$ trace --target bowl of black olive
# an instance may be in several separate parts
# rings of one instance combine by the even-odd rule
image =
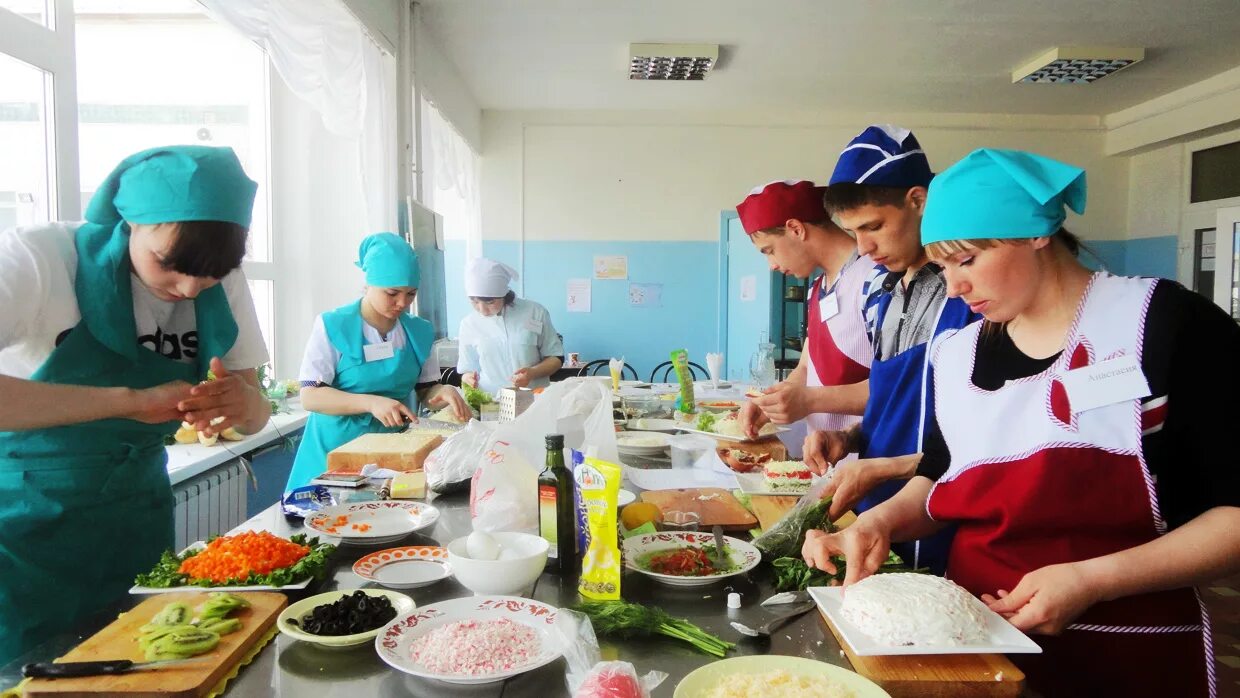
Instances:
[[[332,648],[350,647],[370,642],[390,620],[415,608],[414,600],[402,594],[380,589],[356,589],[326,592],[301,600],[285,608],[276,621],[279,630],[294,639]]]

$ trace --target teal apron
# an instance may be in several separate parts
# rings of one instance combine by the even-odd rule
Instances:
[[[413,393],[434,339],[433,326],[427,320],[406,314],[401,314],[400,321],[406,336],[405,348],[395,350],[393,357],[367,362],[364,357],[362,319],[359,300],[323,315],[323,320],[329,341],[340,354],[335,377],[330,387],[347,393],[379,395],[403,402]],[[388,428],[369,413],[350,415],[332,415],[312,413],[308,419],[285,491],[306,485],[312,479],[325,471],[327,453],[366,433],[403,431],[404,427]]]
[[[178,423],[147,424],[125,419],[107,419],[81,424],[0,434],[0,591],[0,665],[5,663],[122,597],[138,573],[148,570],[173,543],[172,497],[166,466],[165,436],[175,431]],[[197,365],[176,362],[137,344],[126,233],[86,225],[75,236],[78,259],[75,292],[83,320],[68,333],[30,380],[71,385],[146,388],[177,380],[194,383],[205,377],[211,356],[224,356],[237,338],[237,328],[221,285],[204,290],[194,302],[200,350]]]

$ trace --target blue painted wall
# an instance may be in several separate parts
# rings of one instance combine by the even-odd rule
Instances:
[[[692,360],[704,366],[706,352],[723,351],[727,354],[729,378],[748,377],[748,361],[756,346],[758,332],[770,326],[769,303],[761,300],[770,294],[768,267],[748,243],[735,251],[739,261],[755,265],[751,273],[758,275],[758,302],[740,304],[737,291],[719,288],[719,242],[530,241],[526,243],[524,296],[543,304],[551,312],[554,325],[564,337],[566,352],[579,352],[583,361],[623,355],[645,381],[656,364],[666,361],[672,349],[686,348]],[[1176,278],[1176,236],[1164,236],[1120,241],[1085,241],[1094,254],[1082,254],[1082,261],[1094,269],[1103,264],[1111,273]],[[626,255],[629,260],[629,280],[592,280],[592,308],[590,313],[568,313],[566,309],[566,283],[569,278],[592,278],[594,255]],[[455,338],[461,319],[471,310],[463,289],[464,242],[448,240],[445,253],[448,322],[447,335]],[[721,293],[729,293],[727,312],[731,322],[751,327],[752,339],[736,339],[737,349],[720,348]],[[653,308],[629,306],[628,283],[663,283],[662,307]],[[519,241],[484,241],[483,254],[520,269]]]
[[[1160,236],[1147,238],[1137,238],[1126,241],[1125,252],[1125,273],[1129,275],[1159,277],[1175,280],[1177,272],[1177,260],[1178,240],[1176,236]]]
[[[686,348],[692,361],[705,365],[705,353],[717,351],[719,310],[718,265],[719,245],[715,242],[526,241],[523,296],[547,306],[557,331],[564,337],[565,352],[579,352],[582,361],[623,355],[645,381],[657,364],[667,360],[672,349]],[[460,321],[471,310],[463,289],[464,242],[447,241],[446,248],[449,336],[456,336]],[[627,280],[592,280],[594,255],[627,255],[629,276]],[[569,278],[591,278],[591,313],[568,313],[566,307],[566,283]],[[631,307],[628,295],[630,282],[663,284],[661,307]],[[519,241],[484,241],[482,254],[520,269]]]
[[[1085,245],[1095,254],[1082,254],[1082,261],[1092,268],[1099,268],[1099,257],[1102,263],[1111,273],[1135,276],[1145,276],[1175,279],[1177,272],[1177,249],[1178,241],[1176,236],[1160,236],[1117,241],[1085,241]]]

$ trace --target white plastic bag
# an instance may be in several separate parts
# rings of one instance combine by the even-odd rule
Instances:
[[[651,692],[667,678],[667,673],[652,670],[643,676],[638,676],[636,668],[630,662],[614,661],[600,662],[600,653],[597,639],[590,620],[583,614],[565,608],[557,612],[555,629],[562,644],[562,652],[567,663],[566,681],[573,698],[650,698]]]
[[[537,477],[546,461],[545,435],[555,433],[564,434],[566,447],[594,454],[598,458],[612,462],[618,462],[610,392],[601,381],[568,381],[553,383],[514,421],[497,425],[482,456],[480,466],[474,475],[471,486],[471,514],[475,531],[536,531],[538,524],[537,499]]]
[[[428,498],[433,499],[435,494],[447,494],[468,489],[474,474],[482,462],[483,456],[490,445],[495,424],[471,420],[465,427],[449,436],[445,441],[428,455],[423,466],[427,477]]]

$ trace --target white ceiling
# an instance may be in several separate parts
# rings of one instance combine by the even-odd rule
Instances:
[[[828,109],[849,112],[980,112],[1034,114],[1104,114],[1123,109],[1240,65],[1240,0],[420,0],[425,23],[485,109]],[[1012,85],[1010,70],[1055,45],[1144,46],[1145,61],[1092,85]],[[721,63],[705,81],[698,83],[639,82],[626,79],[629,42],[693,42],[721,44]]]

